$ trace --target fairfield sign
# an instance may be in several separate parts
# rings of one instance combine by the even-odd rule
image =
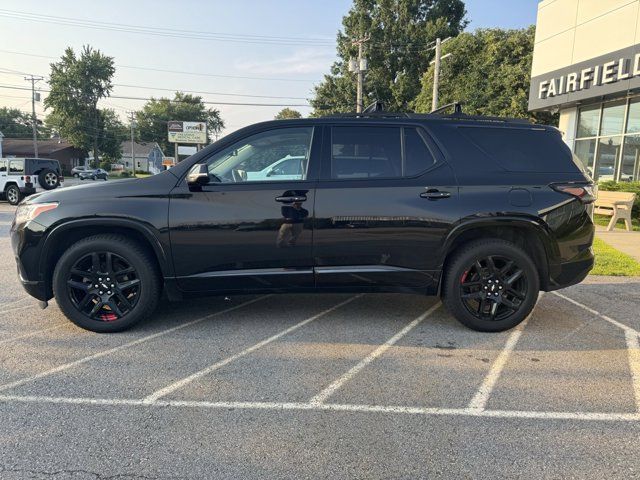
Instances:
[[[576,102],[627,91],[631,89],[640,87],[640,47],[631,47],[627,49],[551,72],[532,78],[529,99],[529,110],[538,110],[562,104]]]

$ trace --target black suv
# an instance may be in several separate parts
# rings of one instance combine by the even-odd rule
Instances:
[[[10,232],[21,281],[28,292],[44,303],[54,296],[61,309],[76,325],[102,333],[126,329],[153,312],[163,291],[171,301],[194,295],[269,292],[410,292],[441,296],[453,316],[472,329],[497,332],[517,325],[531,312],[541,290],[549,291],[581,282],[593,266],[592,244],[594,229],[588,210],[594,198],[592,181],[574,159],[557,129],[516,120],[460,115],[401,115],[383,114],[264,122],[242,129],[216,142],[167,171],[146,179],[74,187],[36,195],[20,205]]]

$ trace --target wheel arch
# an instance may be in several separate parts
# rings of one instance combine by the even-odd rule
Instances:
[[[47,235],[43,245],[43,254],[40,259],[39,270],[43,276],[45,289],[48,295],[52,295],[52,277],[55,266],[66,249],[77,241],[92,235],[103,234],[120,234],[132,240],[149,249],[161,273],[161,283],[165,277],[173,276],[173,265],[170,258],[170,254],[154,232],[151,227],[132,220],[112,218],[101,218],[99,219],[87,219],[75,220],[58,225]]]
[[[538,271],[541,289],[546,290],[549,285],[549,259],[557,256],[551,235],[543,224],[533,219],[514,217],[503,217],[498,219],[480,219],[461,223],[451,231],[445,240],[441,260],[443,275],[446,270],[448,263],[456,252],[464,245],[471,241],[486,238],[494,238],[508,241],[522,248],[532,259]]]

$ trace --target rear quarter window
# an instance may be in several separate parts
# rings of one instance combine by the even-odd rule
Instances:
[[[507,128],[485,127],[459,127],[459,131],[466,137],[486,155],[495,161],[499,166],[508,171],[519,172],[554,172],[571,173],[579,171],[573,160],[571,152],[567,145],[563,142],[559,132],[540,128]]]

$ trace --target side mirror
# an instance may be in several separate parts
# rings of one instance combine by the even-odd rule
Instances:
[[[200,187],[206,185],[210,182],[210,178],[208,170],[207,165],[203,164],[195,164],[191,169],[186,178],[188,186],[193,186]]]

